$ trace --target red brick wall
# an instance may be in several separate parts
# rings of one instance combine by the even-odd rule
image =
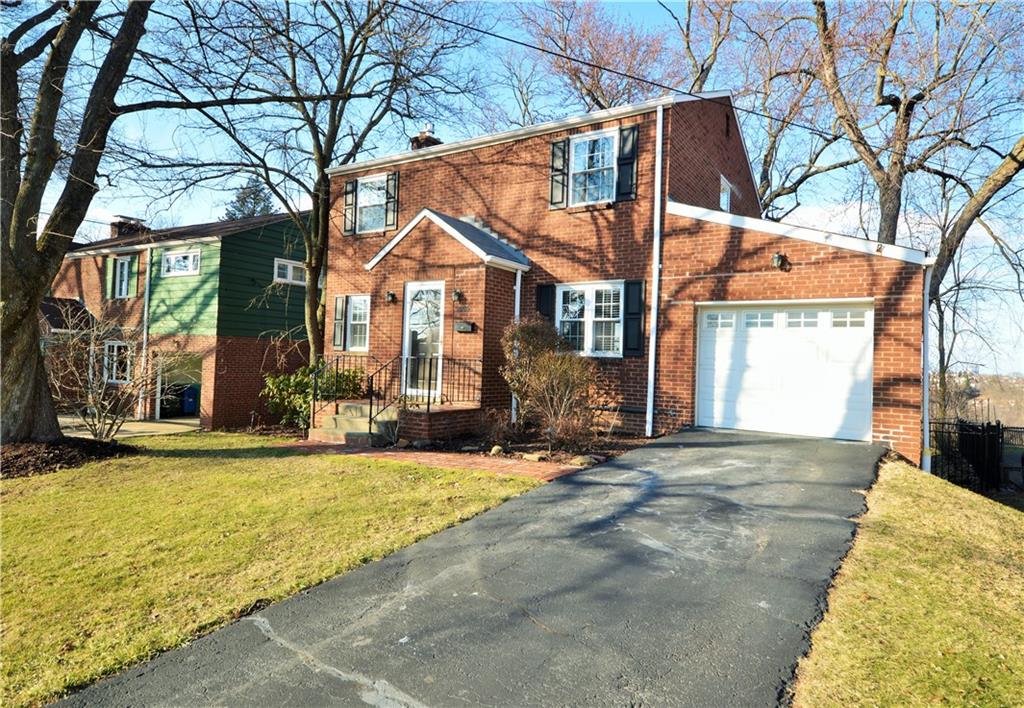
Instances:
[[[660,312],[656,403],[658,428],[664,430],[694,423],[696,328],[696,304],[702,301],[874,297],[873,432],[875,441],[888,444],[911,459],[919,460],[921,441],[921,353],[923,326],[923,269],[917,265],[833,247],[669,215],[663,246],[664,261]],[[791,267],[787,272],[771,268],[770,257],[777,251],[784,253]]]
[[[400,413],[399,436],[409,440],[448,440],[466,435],[480,434],[483,430],[484,424],[483,412],[479,409],[432,410],[429,415],[424,409],[406,409]]]
[[[706,102],[684,102],[673,105],[666,113],[665,133],[669,136],[666,154],[665,167],[669,199],[714,210],[719,210],[720,177],[724,176],[734,187],[730,211],[736,214],[755,217],[762,216],[756,190],[733,111],[724,104]]]
[[[92,256],[77,258],[65,258],[52,286],[52,296],[75,299],[82,298],[87,309],[93,314],[103,318],[121,321],[127,327],[141,327],[143,320],[144,296],[144,287],[147,265],[144,253],[134,253],[138,258],[137,292],[129,299],[107,299],[105,293],[105,263],[107,256]]]

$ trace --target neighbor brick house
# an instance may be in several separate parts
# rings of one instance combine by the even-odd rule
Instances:
[[[595,357],[600,373],[601,409],[628,429],[652,435],[692,424],[882,442],[917,461],[922,451],[924,295],[929,259],[921,251],[762,220],[755,185],[729,94],[709,94],[699,98],[665,98],[449,144],[422,133],[408,152],[329,169],[334,204],[325,290],[328,322],[325,353],[335,366],[377,372],[378,399],[410,391],[435,403],[430,417],[413,409],[404,429],[411,435],[431,436],[480,426],[484,410],[510,408],[512,401],[500,375],[502,329],[518,317],[536,313],[549,319],[583,356]],[[327,438],[339,407],[323,410],[314,422]]]
[[[140,407],[144,418],[198,415],[203,427],[239,427],[261,422],[268,415],[260,397],[264,373],[295,369],[309,355],[305,340],[303,242],[289,216],[281,214],[163,229],[148,229],[138,221],[122,220],[111,225],[111,238],[72,245],[52,286],[52,296],[81,302],[91,314],[136,330],[137,352],[112,341],[105,345],[104,357],[128,359],[128,365],[154,367],[159,376],[159,393]],[[173,369],[161,366],[161,353],[176,352]],[[118,371],[118,363],[112,360],[105,370]]]

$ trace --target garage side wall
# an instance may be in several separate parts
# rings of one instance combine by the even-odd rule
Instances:
[[[923,388],[921,378],[923,270],[919,265],[843,249],[670,215],[667,219],[664,242],[656,396],[656,427],[663,431],[694,424],[694,403],[696,395],[697,302],[845,298],[874,298],[873,412],[872,416],[873,440],[887,445],[914,461],[920,461]],[[783,271],[771,267],[771,257],[776,251],[785,255],[787,264]]]

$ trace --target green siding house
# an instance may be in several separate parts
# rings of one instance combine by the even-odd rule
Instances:
[[[306,362],[304,315],[305,273],[302,265],[304,248],[300,232],[288,215],[274,215],[150,231],[134,220],[112,223],[110,239],[72,246],[56,280],[52,296],[81,300],[91,312],[143,331],[141,350],[133,353],[133,366],[154,366],[160,380],[159,393],[144,406],[143,416],[155,418],[197,414],[205,427],[244,427],[269,418],[259,395],[265,373],[293,369]],[[161,366],[161,352],[176,352],[174,370]]]

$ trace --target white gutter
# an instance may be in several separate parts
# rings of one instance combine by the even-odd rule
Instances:
[[[150,302],[150,288],[152,268],[152,247],[146,247],[146,272],[144,292],[142,345],[141,366],[142,375],[147,377],[148,355],[149,306]],[[139,392],[136,418],[141,419],[143,415],[143,403],[144,389]],[[155,393],[157,409],[159,406],[159,389]]]
[[[514,288],[515,292],[514,307],[514,322],[518,324],[520,320],[521,308],[522,270],[515,270],[515,284]],[[511,402],[511,419],[513,423],[517,422],[518,412],[518,403],[517,399],[513,394]]]
[[[923,387],[922,412],[922,453],[921,464],[923,471],[931,472],[930,437],[930,381],[929,358],[930,339],[929,335],[930,325],[930,312],[929,301],[930,283],[934,269],[934,259],[931,259],[931,263],[926,264],[924,276],[923,316],[922,365],[922,383]]]
[[[662,177],[663,157],[663,105],[658,105],[656,117],[656,137],[653,239],[651,274],[651,307],[646,410],[645,435],[650,438],[653,434],[655,400],[656,362],[659,302],[660,294],[661,247],[661,217],[663,181]]]

